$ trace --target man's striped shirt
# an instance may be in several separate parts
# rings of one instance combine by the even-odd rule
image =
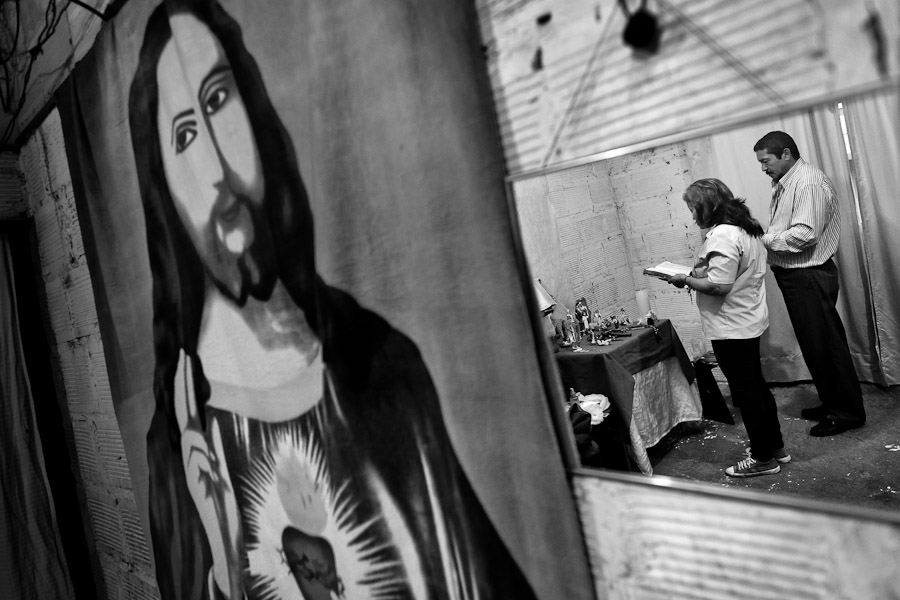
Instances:
[[[823,171],[799,158],[789,171],[777,182],[773,182],[773,195],[769,210],[770,224],[762,240],[768,251],[769,263],[774,266],[789,268],[810,267],[820,265],[832,257],[837,248],[840,235],[841,220],[834,187]]]

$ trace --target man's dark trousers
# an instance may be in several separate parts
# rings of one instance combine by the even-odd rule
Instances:
[[[811,374],[819,396],[830,418],[843,421],[864,422],[866,418],[859,381],[850,354],[846,334],[836,306],[839,289],[837,267],[830,259],[819,266],[791,269],[773,266],[772,270],[783,296],[804,359]]]

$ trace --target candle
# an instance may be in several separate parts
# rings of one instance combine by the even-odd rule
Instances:
[[[639,314],[642,319],[644,317],[651,311],[648,293],[648,289],[640,289],[636,291],[636,300]]]

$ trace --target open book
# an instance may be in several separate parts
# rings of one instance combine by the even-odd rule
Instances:
[[[682,274],[689,275],[693,271],[691,267],[686,266],[666,261],[665,261],[653,267],[645,268],[643,272],[644,274],[664,279],[676,274]]]

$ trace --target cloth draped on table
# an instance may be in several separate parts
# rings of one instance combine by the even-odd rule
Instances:
[[[557,365],[560,370],[563,386],[575,387],[575,391],[585,394],[603,393],[615,399],[616,407],[629,427],[633,410],[632,399],[634,393],[635,380],[632,376],[670,357],[674,357],[681,372],[690,384],[695,379],[693,366],[670,320],[664,319],[659,324],[655,336],[643,335],[634,343],[614,342],[613,346],[590,349],[583,353],[564,352],[557,356]],[[614,356],[614,360],[606,360],[599,355]],[[634,336],[640,331],[645,333],[650,330],[636,330]]]
[[[589,346],[585,352],[561,351],[556,357],[563,386],[584,394],[601,393],[608,396],[615,409],[612,418],[622,425],[629,441],[628,450],[640,471],[652,475],[652,467],[646,449],[655,445],[678,423],[699,420],[704,416],[704,407],[694,382],[695,370],[670,320],[665,319],[659,322],[657,329],[639,329],[632,332],[633,338],[622,338],[611,346],[593,348]]]

